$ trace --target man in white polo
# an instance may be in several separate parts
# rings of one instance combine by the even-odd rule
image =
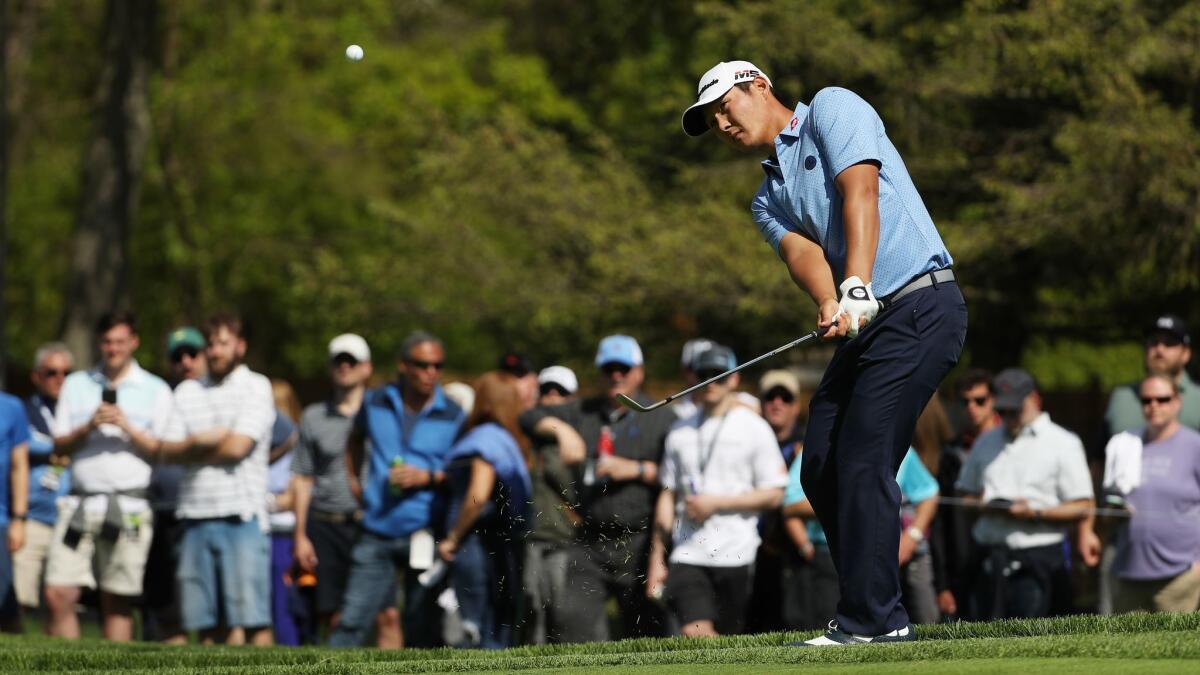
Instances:
[[[743,628],[760,537],[757,527],[761,511],[778,508],[789,477],[772,429],[759,415],[737,402],[738,374],[710,383],[697,394],[698,412],[675,423],[667,437],[660,477],[662,489],[656,505],[646,592],[652,599],[664,594],[680,621],[683,635],[693,637],[740,633]],[[716,344],[696,354],[690,366],[702,382],[737,366],[731,349]]]
[[[209,373],[203,378],[184,381],[175,389],[175,407],[167,434],[158,454],[160,461],[186,465],[176,513],[182,527],[178,576],[183,629],[199,631],[202,642],[271,645],[270,544],[267,532],[267,474],[271,432],[275,416],[270,380],[242,364],[247,349],[239,317],[218,313],[203,324]]]
[[[143,573],[152,536],[153,515],[145,496],[152,469],[142,456],[155,448],[167,425],[172,403],[171,389],[163,380],[140,368],[133,354],[140,345],[133,313],[113,312],[102,316],[97,327],[102,362],[91,370],[72,373],[64,382],[54,415],[55,454],[71,460],[72,495],[61,499],[54,535],[48,554],[45,585],[51,635],[73,639],[80,637],[76,608],[82,587],[99,588],[104,637],[113,641],[130,641],[133,636],[131,601],[142,593]]]
[[[1065,576],[1066,557],[1062,546],[1067,529],[1079,527],[1093,507],[1093,488],[1083,446],[1078,436],[1051,421],[1043,409],[1034,378],[1024,370],[1013,368],[1001,372],[994,380],[995,395],[994,408],[1000,413],[1003,424],[979,436],[960,473],[956,487],[968,499],[983,508],[972,535],[985,553],[978,600],[982,618],[1037,617],[1047,615],[1051,609],[1052,587]]]

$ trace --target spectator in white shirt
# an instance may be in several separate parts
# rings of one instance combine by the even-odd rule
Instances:
[[[271,644],[270,543],[267,533],[267,471],[271,432],[275,416],[271,384],[265,376],[253,372],[242,363],[247,348],[240,319],[227,313],[208,318],[203,327],[209,372],[204,379],[183,381],[175,390],[175,407],[167,435],[159,453],[160,461],[185,464],[188,468],[181,484],[177,514],[183,529],[177,574],[184,630],[199,631],[203,642]]]

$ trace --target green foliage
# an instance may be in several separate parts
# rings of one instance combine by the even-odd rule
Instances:
[[[695,77],[718,59],[747,58],[765,68],[787,100],[804,99],[834,83],[858,90],[881,112],[952,252],[971,307],[970,362],[988,367],[1024,363],[1058,386],[1124,380],[1141,367],[1132,343],[1149,317],[1168,308],[1200,321],[1191,299],[1200,287],[1200,100],[1200,2],[1147,0],[866,2],[859,0],[562,3],[548,0],[278,2],[163,3],[149,99],[153,121],[129,269],[135,307],[143,314],[147,363],[158,363],[164,331],[219,307],[235,307],[252,319],[257,364],[279,375],[318,375],[327,338],[346,329],[366,334],[384,364],[405,333],[420,326],[444,335],[456,370],[486,369],[506,346],[585,369],[598,337],[623,330],[642,338],[654,370],[671,374],[680,343],[700,333],[730,343],[744,356],[774,347],[811,326],[812,309],[751,224],[746,206],[761,176],[755,160],[679,132],[679,114],[694,95]],[[57,332],[86,140],[94,122],[91,106],[104,3],[42,3],[20,100],[14,101],[9,193],[8,341],[20,361]],[[342,54],[350,42],[364,46],[366,59],[352,64]]]

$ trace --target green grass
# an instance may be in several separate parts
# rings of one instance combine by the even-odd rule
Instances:
[[[1155,673],[1200,672],[1200,613],[1184,615],[1136,614],[1117,617],[1079,617],[920,627],[918,643],[817,649],[788,648],[784,643],[812,634],[782,633],[695,640],[681,638],[633,640],[598,644],[515,648],[501,652],[462,651],[445,649],[386,652],[370,649],[167,647],[142,643],[115,645],[95,640],[67,642],[32,636],[0,638],[0,672],[181,672],[203,669],[216,672],[317,673],[374,672],[508,672],[518,670],[577,672],[603,667],[619,673],[674,673],[690,675],[740,671],[759,673],[795,672],[799,666],[817,673],[910,673],[924,675],[970,671],[981,673],[1029,673],[1047,671],[1092,675],[1129,672],[1136,668]]]

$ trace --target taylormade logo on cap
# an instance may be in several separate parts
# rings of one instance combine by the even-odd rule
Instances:
[[[682,119],[683,129],[689,136],[698,136],[708,131],[708,125],[703,116],[702,107],[720,98],[736,84],[752,81],[758,77],[763,77],[772,87],[770,78],[755,65],[747,61],[730,61],[717,64],[699,79],[697,94],[697,101],[686,110]]]

